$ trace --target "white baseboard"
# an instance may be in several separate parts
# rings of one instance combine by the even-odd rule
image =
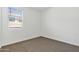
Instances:
[[[35,35],[37,36],[33,36],[25,38],[20,40],[14,41],[7,43],[4,44],[0,46],[0,49],[3,45],[4,46],[12,44],[23,41],[32,39],[37,37],[41,37],[40,36],[40,35]],[[59,38],[51,36],[45,35],[41,35],[43,37],[49,38],[52,39],[63,42],[67,43],[72,45],[79,46],[79,44],[70,42],[63,40],[62,40]]]
[[[44,37],[49,38],[55,40],[66,43],[71,45],[78,46],[79,46],[79,44],[70,42],[65,40],[63,40],[54,36],[42,35]]]
[[[28,40],[39,37],[41,36],[37,35],[35,36],[33,36],[25,38],[19,40],[6,43],[1,46],[1,47],[4,46],[16,43],[23,41]]]

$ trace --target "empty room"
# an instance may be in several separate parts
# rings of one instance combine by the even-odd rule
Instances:
[[[0,7],[0,52],[79,52],[79,7]]]

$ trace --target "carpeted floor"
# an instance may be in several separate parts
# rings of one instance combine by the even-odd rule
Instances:
[[[79,47],[68,44],[64,43],[54,40],[52,40],[47,38],[41,37],[37,37],[39,38],[34,38],[34,39],[21,42],[13,44],[6,46],[3,47],[0,51],[5,52],[79,52]]]

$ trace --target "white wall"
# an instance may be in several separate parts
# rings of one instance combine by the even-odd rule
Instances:
[[[0,9],[0,46],[1,48],[2,40],[2,19],[1,16],[2,18],[1,12],[2,14],[1,10],[1,6]]]
[[[53,7],[55,8],[50,8],[42,13],[42,36],[54,39],[65,42],[72,44],[77,45],[79,46],[79,8],[74,7],[76,8],[68,7],[55,7],[57,8]]]
[[[0,44],[5,45],[16,42],[29,39],[34,37],[41,36],[42,36],[54,39],[65,42],[72,44],[77,45],[79,46],[79,8],[66,8],[68,7],[64,8],[62,7],[56,8],[58,7],[54,8],[56,7],[52,8],[50,8],[42,12],[41,13],[31,8],[19,8],[24,10],[23,25],[23,27],[21,28],[8,28],[8,14],[7,10],[8,12],[7,8],[3,7],[5,8],[2,8],[2,14],[3,18],[2,16],[2,21],[0,20],[2,23],[2,25],[1,24],[0,26],[2,26],[2,34],[3,32],[2,36],[3,35],[2,43]],[[0,18],[1,20],[1,16]]]
[[[40,33],[39,27],[40,29],[39,25],[40,26],[39,22],[40,20],[39,21],[40,17],[40,12],[37,11],[30,8],[19,8],[24,10],[23,13],[24,13],[23,16],[23,27],[21,28],[8,28],[8,11],[6,7],[5,7],[3,8],[2,9],[3,14],[2,12],[2,14],[3,18],[2,16],[3,20],[3,32],[2,30],[3,34],[3,37],[2,42],[3,40],[2,45],[5,45],[13,43],[20,41],[25,40],[39,36],[40,36],[39,32]]]

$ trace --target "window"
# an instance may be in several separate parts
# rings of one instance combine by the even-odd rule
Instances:
[[[8,26],[8,27],[13,28],[18,28],[22,27],[23,14],[23,11],[21,9],[13,7],[9,7],[8,10],[9,15],[8,16],[9,21]]]

